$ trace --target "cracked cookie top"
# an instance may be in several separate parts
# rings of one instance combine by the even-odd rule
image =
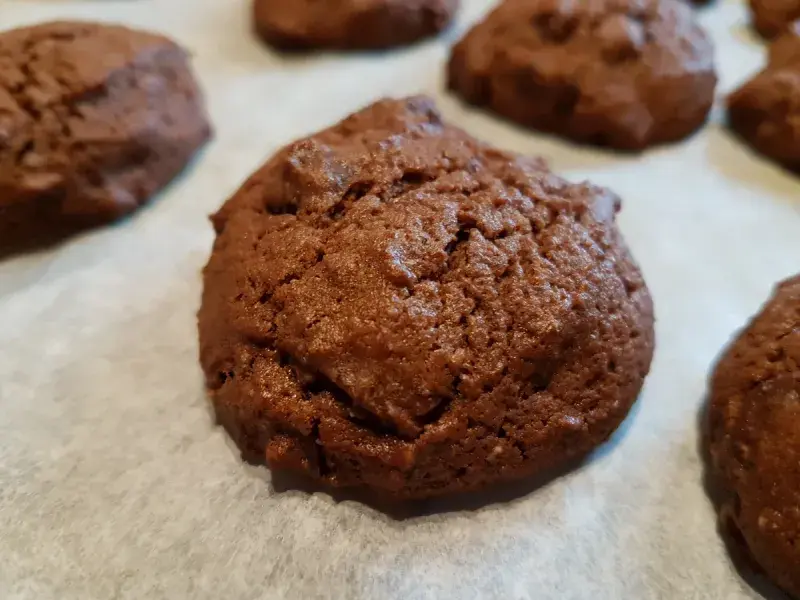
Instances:
[[[679,0],[510,0],[502,3],[453,47],[449,65],[449,86],[471,103],[488,107],[501,115],[533,128],[561,135],[581,142],[634,151],[655,144],[681,139],[699,127],[705,120],[713,102],[716,81],[711,40],[695,19],[692,8]]]
[[[0,252],[9,245],[108,221],[131,212],[171,180],[210,135],[203,99],[190,70],[186,52],[163,36],[112,25],[87,22],[53,22],[0,32]]]
[[[738,334],[721,357],[711,380],[708,419],[709,448],[714,465],[728,494],[720,509],[725,523],[754,560],[775,582],[795,596],[800,595],[800,446],[800,276],[795,276],[777,285],[772,295],[743,331]]]
[[[213,216],[217,239],[205,276],[205,291],[200,317],[201,357],[220,417],[248,455],[267,456],[275,466],[296,466],[341,485],[369,482],[370,471],[394,471],[395,481],[385,473],[382,485],[424,495],[452,484],[463,467],[466,488],[522,470],[528,453],[567,455],[603,441],[628,410],[648,369],[652,347],[652,311],[648,292],[613,223],[621,202],[611,192],[588,184],[572,185],[550,173],[541,161],[498,151],[443,123],[431,100],[422,97],[378,102],[329,129],[283,148]],[[453,468],[434,477],[425,462],[438,457]],[[572,448],[556,448],[556,440],[570,434],[583,438]],[[492,455],[496,466],[508,460],[510,466],[491,475],[487,462]],[[470,449],[454,449],[471,439]]]

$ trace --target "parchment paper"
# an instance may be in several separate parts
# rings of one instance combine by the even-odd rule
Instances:
[[[720,348],[765,299],[774,282],[800,269],[800,181],[752,154],[723,130],[720,113],[699,135],[681,144],[630,157],[582,149],[516,128],[465,106],[442,92],[447,47],[493,2],[466,0],[457,25],[442,39],[406,50],[370,55],[320,55],[282,59],[259,44],[250,33],[248,0],[176,0],[70,1],[0,0],[0,27],[5,28],[53,18],[95,18],[163,31],[191,49],[208,98],[217,138],[178,182],[146,209],[117,226],[83,235],[55,248],[0,263],[0,599],[255,599],[259,598],[434,599],[555,598],[560,599],[757,598],[756,592],[736,573],[717,534],[714,514],[702,484],[702,463],[697,450],[697,416],[704,400],[706,374]],[[447,119],[500,146],[549,157],[555,169],[575,180],[588,178],[613,188],[625,199],[620,224],[641,265],[656,301],[658,345],[655,362],[638,406],[612,443],[572,472],[489,503],[439,502],[408,518],[398,518],[358,502],[300,490],[276,491],[267,470],[245,466],[210,413],[198,365],[195,316],[212,233],[206,218],[271,152],[290,140],[324,126],[382,95],[404,95],[422,91],[437,95]],[[700,16],[717,42],[721,97],[761,65],[764,49],[746,29],[744,1],[720,1]]]

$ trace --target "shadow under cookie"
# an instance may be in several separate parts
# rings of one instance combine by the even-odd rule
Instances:
[[[732,180],[745,187],[768,193],[770,198],[776,199],[780,202],[800,208],[800,181],[795,173],[761,155],[744,143],[730,130],[716,127],[709,131],[706,153],[711,166]]]

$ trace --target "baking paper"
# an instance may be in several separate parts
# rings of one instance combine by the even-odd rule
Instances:
[[[734,569],[716,530],[716,519],[704,489],[697,427],[709,369],[722,346],[759,306],[776,281],[800,270],[800,180],[756,156],[726,132],[718,109],[706,129],[685,142],[631,156],[581,148],[518,128],[464,105],[444,91],[443,71],[449,47],[493,2],[466,0],[456,25],[441,38],[408,49],[372,54],[323,54],[282,57],[265,48],[251,33],[249,0],[0,0],[1,28],[60,18],[112,21],[164,32],[189,48],[207,97],[217,136],[180,179],[142,211],[115,226],[81,235],[53,248],[0,262],[0,598],[19,600],[167,599],[252,600],[265,598],[374,600],[457,599],[738,599],[759,597]],[[419,93],[436,95],[446,119],[501,147],[546,156],[555,170],[576,181],[587,178],[615,189],[625,201],[619,222],[653,293],[658,318],[656,359],[638,404],[613,441],[572,471],[485,498],[432,501],[406,514],[392,514],[350,499],[274,485],[268,470],[244,465],[225,433],[214,424],[197,359],[196,313],[201,289],[200,273],[214,239],[207,217],[277,148],[383,96]],[[765,49],[747,28],[744,1],[719,1],[699,14],[716,42],[720,82],[718,100],[762,65]]]

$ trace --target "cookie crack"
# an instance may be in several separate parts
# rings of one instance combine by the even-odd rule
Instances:
[[[331,471],[322,441],[321,441],[319,429],[321,420],[319,418],[315,418],[312,425],[311,434],[312,442],[314,446],[316,458],[316,464],[319,476],[324,477],[328,475]]]
[[[170,79],[173,71],[156,60],[167,48],[159,45],[153,49],[154,58],[152,64],[146,61],[142,64],[143,54],[134,55],[122,68],[110,71],[104,80],[95,84],[70,89],[69,62],[59,62],[54,69],[48,69],[42,63],[41,45],[54,42],[56,48],[47,51],[47,55],[59,53],[63,45],[94,36],[91,28],[74,27],[68,30],[50,32],[46,35],[32,35],[20,43],[21,58],[11,55],[12,62],[18,66],[21,79],[16,85],[7,87],[11,99],[27,121],[15,134],[19,148],[15,156],[16,163],[23,169],[35,172],[61,171],[69,161],[75,166],[77,176],[83,178],[91,186],[103,186],[105,177],[86,160],[86,146],[73,135],[75,122],[87,120],[80,108],[110,95],[113,85],[123,89],[136,87],[141,77],[153,74]],[[149,157],[147,149],[139,148],[131,151],[129,164],[104,164],[102,170],[105,175],[137,167]],[[39,72],[45,72],[48,85],[54,85],[55,93],[45,96],[36,92],[43,84],[40,80]],[[38,151],[41,157],[34,163],[26,158]],[[45,134],[40,140],[33,135],[37,131]],[[8,51],[3,57],[9,57]]]
[[[450,257],[457,251],[460,246],[468,242],[470,236],[470,232],[476,227],[472,226],[467,226],[461,223],[460,223],[457,231],[449,243],[444,248],[445,253]]]
[[[459,389],[463,373],[469,369],[469,364],[453,377],[452,393],[443,395],[432,409],[414,419],[420,430],[412,434],[400,432],[395,424],[384,420],[358,405],[349,394],[323,373],[300,362],[288,354],[281,352],[279,363],[282,368],[291,372],[306,401],[321,402],[319,410],[324,411],[324,401],[332,401],[337,408],[336,413],[354,426],[378,437],[388,437],[413,442],[423,436],[429,427],[442,422],[462,397]],[[513,266],[524,263],[520,258],[509,257],[507,251],[498,241],[513,235],[526,235],[531,237],[541,255],[548,260],[543,249],[543,239],[551,229],[567,218],[577,226],[585,228],[579,219],[581,211],[572,206],[548,207],[546,219],[527,217],[531,230],[505,229],[498,232],[486,231],[469,217],[459,217],[457,228],[443,249],[447,259],[441,269],[431,276],[419,280],[414,287],[425,281],[441,282],[442,276],[453,267],[452,262],[464,245],[469,243],[473,230],[478,230],[485,239],[509,258],[509,263],[502,273],[494,273],[495,286],[499,286],[514,270]],[[349,185],[339,201],[323,214],[333,223],[342,219],[353,206],[369,195],[375,195],[382,202],[388,202],[435,181],[440,177],[424,171],[405,170],[402,176],[387,184],[380,185],[373,181],[358,180]],[[280,287],[304,276],[325,254],[321,254],[315,263],[296,270],[282,279],[270,295],[262,296],[262,304],[269,302]],[[532,394],[547,391],[554,373],[535,373],[530,382]],[[482,309],[481,296],[469,292],[468,285],[463,292],[473,302],[469,312],[461,318],[462,326],[473,315]],[[317,451],[317,459],[321,469],[330,474],[331,469],[320,455],[319,424],[317,420],[311,434]],[[500,427],[497,437],[506,437],[505,427],[510,427],[514,424],[506,417]],[[539,205],[536,196],[519,191],[522,195]],[[455,192],[469,197],[469,189]],[[509,368],[507,364],[501,380],[508,376]],[[468,347],[466,327],[463,348]],[[480,396],[493,392],[494,384]],[[449,169],[448,173],[466,170],[462,169]],[[519,446],[519,450],[524,456],[526,449]],[[295,435],[307,437],[298,430]],[[520,444],[509,436],[516,447]]]
[[[344,218],[349,210],[368,195],[373,195],[379,199],[381,203],[389,202],[436,180],[440,176],[422,171],[408,169],[400,177],[394,179],[381,190],[382,185],[378,182],[359,179],[350,185],[340,199],[323,214],[329,221],[335,222]]]
[[[70,129],[67,121],[56,107],[50,106],[41,106],[32,98],[31,93],[38,85],[36,70],[33,64],[37,59],[38,55],[37,49],[42,43],[53,40],[58,41],[71,41],[77,38],[77,33],[66,35],[52,35],[41,38],[27,39],[22,45],[23,60],[19,64],[19,71],[22,76],[22,82],[8,88],[8,92],[19,109],[36,125],[41,124],[47,115],[52,115],[58,123],[62,134],[70,136]],[[63,78],[53,77],[59,87],[59,98],[64,109],[69,115],[80,117],[79,112],[75,109],[76,105],[92,95],[93,90],[87,90],[87,94],[69,94]],[[24,165],[26,155],[35,150],[35,143],[27,130],[22,149],[17,156],[17,163]]]
[[[309,271],[324,260],[325,256],[325,252],[320,249],[317,252],[314,260],[300,269],[296,269],[286,274],[270,289],[266,289],[262,290],[258,300],[259,305],[266,305],[270,304],[273,297],[284,287],[289,285],[293,282],[301,279]],[[279,306],[270,306],[278,311],[284,307]],[[251,279],[251,287],[256,288],[256,284]],[[237,296],[237,300],[242,299]]]
[[[353,424],[374,434],[379,437],[395,437],[409,440],[408,436],[403,436],[392,423],[385,422],[370,412],[358,406],[353,400],[348,393],[320,371],[301,364],[288,353],[282,352],[281,357],[282,366],[290,371],[302,389],[304,397],[307,401],[314,401],[319,397],[325,397],[333,400],[341,410],[341,416]]]
[[[423,415],[415,419],[416,424],[420,427],[420,431],[414,438],[419,439],[424,433],[425,427],[441,422],[445,415],[449,412],[451,407],[454,402],[462,397],[459,387],[463,377],[459,374],[454,377],[451,387],[451,394],[441,397],[441,400],[429,411]]]

